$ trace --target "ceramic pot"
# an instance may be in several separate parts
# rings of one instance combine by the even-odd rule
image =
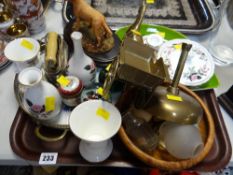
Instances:
[[[63,103],[67,105],[67,106],[74,107],[80,104],[81,98],[81,93],[83,89],[83,85],[81,80],[74,76],[67,76],[66,78],[71,82],[68,85],[64,86],[61,85],[58,89],[59,92],[62,98]]]
[[[15,10],[16,16],[19,16],[22,20],[26,22],[29,30],[30,34],[37,34],[41,32],[45,29],[45,20],[43,12],[43,6],[41,2],[41,0],[12,0],[11,3],[12,6]]]
[[[57,89],[51,84],[43,80],[42,79],[42,74],[41,70],[35,67],[30,67],[25,69],[20,72],[18,77],[19,83],[25,87],[25,90],[23,95],[22,102],[27,109],[35,115],[32,116],[34,116],[39,120],[49,120],[57,116],[58,116],[59,113],[61,109],[61,98]]]
[[[74,53],[72,57],[70,58],[69,62],[69,66],[68,70],[71,75],[74,75],[81,79],[85,87],[90,86],[94,81],[95,76],[96,68],[94,61],[88,56],[85,54],[83,49],[81,41],[82,41],[82,33],[78,32],[73,32],[71,35],[74,47]]]

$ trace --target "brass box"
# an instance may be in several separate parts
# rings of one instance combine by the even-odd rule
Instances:
[[[152,48],[151,47],[138,42],[130,38],[126,38],[124,41],[120,50],[119,67],[117,73],[118,78],[125,81],[129,82],[135,85],[144,87],[150,89],[162,83],[164,80],[169,79],[167,68],[164,64],[163,60],[161,58],[157,60],[156,55],[156,50]]]

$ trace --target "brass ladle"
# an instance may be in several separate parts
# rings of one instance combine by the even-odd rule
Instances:
[[[130,26],[126,32],[126,33],[123,40],[123,42],[125,38],[129,37],[136,41],[140,43],[143,43],[143,39],[141,35],[136,34],[135,32],[139,32],[141,24],[142,24],[145,13],[147,8],[147,4],[146,0],[142,0],[141,4],[138,10],[138,14],[135,20],[131,26],[130,24]]]
[[[201,118],[203,114],[203,110],[200,105],[195,98],[191,96],[183,91],[179,90],[178,85],[185,63],[188,53],[192,46],[192,45],[183,42],[182,47],[182,51],[178,65],[175,74],[174,78],[171,84],[167,86],[160,86],[156,87],[151,98],[146,105],[144,109],[151,114],[152,114],[154,119],[160,119],[174,122],[184,124],[194,124],[198,122]]]

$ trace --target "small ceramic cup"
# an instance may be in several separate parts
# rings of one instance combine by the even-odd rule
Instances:
[[[31,66],[40,67],[39,55],[40,51],[40,45],[38,41],[32,38],[24,37],[26,38],[19,38],[12,41],[7,44],[4,50],[4,53],[7,58],[11,61],[15,63],[18,72],[19,71],[20,71],[27,67],[33,67]]]
[[[200,133],[198,129],[195,125],[183,125],[171,122],[164,122],[161,126],[159,130],[159,135],[160,139],[164,141],[165,146],[168,152],[175,157],[181,159],[187,159],[195,157],[203,150],[204,146]]]
[[[164,40],[160,35],[156,34],[152,34],[148,35],[145,35],[143,38],[145,44],[149,45],[154,48],[156,48],[162,45],[164,41]]]

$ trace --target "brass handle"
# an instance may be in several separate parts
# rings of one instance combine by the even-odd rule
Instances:
[[[172,83],[172,87],[176,87],[175,88],[177,87],[180,80],[180,78],[182,74],[185,63],[188,56],[188,54],[192,46],[191,44],[183,43],[182,44],[182,50],[180,58],[175,72],[174,78]]]
[[[47,36],[47,43],[46,48],[45,61],[46,65],[50,68],[54,68],[56,66],[57,62],[56,57],[57,57],[58,45],[58,34],[55,32],[49,32]]]
[[[42,126],[37,126],[35,129],[35,135],[40,139],[44,141],[51,142],[59,141],[60,140],[64,138],[68,131],[68,129],[65,129],[62,133],[62,134],[56,137],[49,137],[42,135],[40,131],[41,127]]]
[[[141,43],[143,43],[142,37],[140,35],[136,35],[133,31],[139,31],[141,25],[145,14],[147,8],[147,4],[145,0],[142,0],[141,4],[138,10],[138,14],[134,22],[128,29],[126,32],[125,36],[123,40],[124,42],[124,39],[128,37],[133,38],[133,40],[137,41]]]
[[[119,66],[119,57],[117,57],[112,63],[110,67],[110,70],[108,72],[103,85],[103,99],[108,100],[109,95],[110,91],[111,88],[114,81],[116,77],[118,68]]]
[[[186,60],[188,56],[188,54],[192,46],[191,44],[183,43],[182,44],[182,50],[179,60],[175,73],[171,86],[168,89],[168,91],[176,95],[179,93],[179,89],[177,88],[180,80],[180,78],[182,74]]]

